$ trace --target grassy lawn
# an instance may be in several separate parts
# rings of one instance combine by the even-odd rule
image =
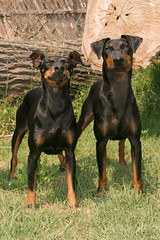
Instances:
[[[118,141],[110,141],[107,147],[107,188],[105,194],[97,199],[94,194],[96,191],[98,180],[96,157],[95,152],[95,139],[93,131],[93,123],[86,128],[79,140],[75,151],[76,155],[77,170],[76,175],[76,185],[77,199],[79,206],[78,210],[75,214],[68,206],[67,191],[67,186],[65,173],[60,173],[58,157],[42,154],[39,166],[36,188],[37,198],[37,204],[36,211],[31,212],[26,210],[27,179],[27,161],[28,151],[27,138],[24,138],[18,154],[18,168],[16,172],[16,180],[8,181],[11,153],[11,137],[0,138],[0,239],[26,239],[30,240],[33,239],[88,239],[115,240],[134,239],[155,240],[160,239],[160,198],[159,194],[160,172],[160,66],[156,60],[146,70],[140,69],[133,72],[133,81],[132,85],[135,93],[141,114],[142,128],[141,143],[142,141],[142,175],[143,193],[138,196],[134,197],[134,191],[132,187],[132,181],[133,177],[130,153],[130,145],[128,139],[126,142],[125,154],[126,160],[126,166],[119,165],[118,160]],[[20,99],[13,107],[10,103],[10,98],[0,100],[0,135],[4,130],[6,135],[12,134],[15,124],[15,115]],[[73,99],[73,103],[76,117],[78,118],[82,104],[90,88],[84,90]]]

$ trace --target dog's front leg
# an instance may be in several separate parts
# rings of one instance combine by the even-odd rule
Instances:
[[[77,205],[75,189],[75,175],[76,169],[75,156],[74,152],[70,149],[67,149],[66,152],[66,169],[65,167],[67,180],[68,188],[68,194],[69,206],[74,209],[74,212]]]
[[[97,194],[99,194],[105,190],[106,186],[107,179],[106,178],[106,148],[107,140],[97,140],[96,147],[97,161],[99,173],[99,184],[97,192]]]
[[[32,153],[30,152],[28,159],[28,167],[27,171],[28,177],[28,185],[27,202],[27,208],[31,208],[34,207],[35,209],[36,201],[36,194],[35,187],[37,171],[37,162],[40,155],[39,153]]]
[[[132,138],[130,139],[131,147],[131,154],[133,170],[133,186],[135,189],[135,194],[140,193],[141,190],[142,192],[141,175],[141,143],[139,139]]]

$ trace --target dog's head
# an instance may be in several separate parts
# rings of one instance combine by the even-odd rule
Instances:
[[[127,72],[131,69],[133,62],[133,52],[134,54],[142,42],[143,39],[139,37],[136,37],[128,35],[122,35],[120,39],[111,40],[110,38],[105,38],[99,41],[97,41],[91,44],[91,48],[97,56],[99,60],[100,59],[102,55],[104,61],[105,61],[107,68],[118,74],[125,73],[123,72]]]
[[[70,79],[72,72],[73,68],[78,64],[80,64],[84,65],[82,61],[79,53],[75,51],[73,51],[69,53],[68,57],[58,56],[45,57],[45,55],[40,51],[34,51],[30,56],[28,59],[33,61],[33,66],[40,69],[42,75],[42,79],[46,79],[44,80],[52,87],[57,88],[62,87],[66,84],[67,84]]]

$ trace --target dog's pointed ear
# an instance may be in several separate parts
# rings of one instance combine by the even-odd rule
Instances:
[[[73,63],[73,64],[77,65],[75,64],[82,64],[82,61],[80,55],[77,51],[74,51],[70,52],[68,57],[70,58]]]
[[[111,39],[109,38],[104,38],[104,39],[91,43],[91,45],[90,45],[94,53],[97,55],[98,59],[100,59],[101,58],[105,43]]]
[[[126,35],[122,35],[121,38],[127,39],[126,40],[129,44],[134,53],[135,53],[138,48],[141,44],[143,40],[143,38],[135,36]]]
[[[40,51],[33,51],[32,53],[28,58],[28,60],[32,60],[33,61],[33,65],[35,68],[39,68],[40,67],[42,63],[44,58],[45,58],[45,55]]]
[[[87,65],[83,63],[80,55],[77,51],[73,51],[71,52],[70,52],[68,57],[69,57],[72,62],[74,68],[75,67],[76,67],[77,64],[80,64],[84,66],[89,66],[91,65]]]

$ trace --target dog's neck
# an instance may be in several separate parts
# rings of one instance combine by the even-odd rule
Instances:
[[[131,78],[132,70],[129,70],[129,71],[125,73],[117,74],[103,66],[103,78],[104,82],[103,89],[105,95],[110,103],[112,107],[118,114],[123,112],[124,113],[128,103],[128,99],[131,92],[132,91],[131,86]]]
[[[51,109],[49,110],[58,113],[56,112],[61,112],[65,110],[70,103],[70,95],[69,82],[64,85],[65,86],[59,87],[53,87],[49,86],[47,82],[43,79],[42,80],[42,92],[41,105],[44,110],[47,109]]]

